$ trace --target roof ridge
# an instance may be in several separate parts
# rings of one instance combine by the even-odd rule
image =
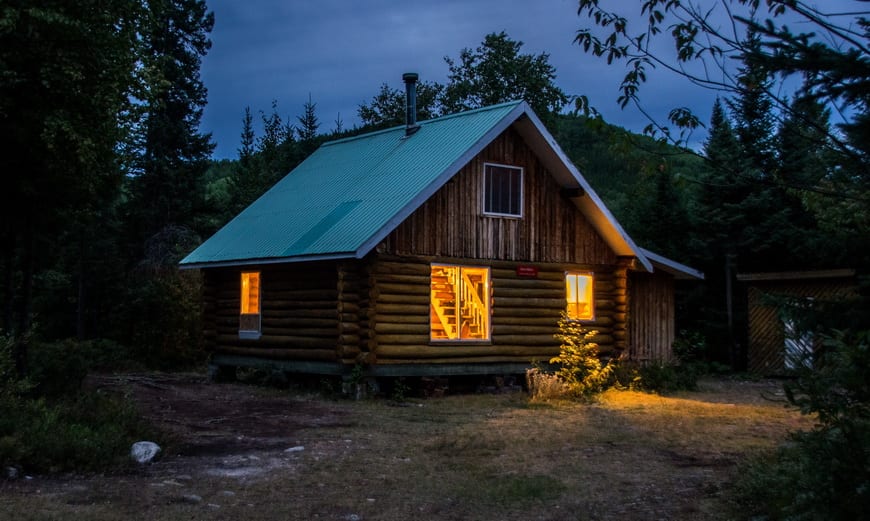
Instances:
[[[521,104],[524,100],[513,100],[510,101],[469,110],[453,113],[422,121],[418,121],[418,125],[428,125],[451,119],[502,108],[513,105],[515,106]],[[326,142],[320,146],[325,147],[360,139],[368,138],[374,136],[387,133],[399,131],[404,131],[406,125],[403,124],[384,129],[376,130],[357,135]]]

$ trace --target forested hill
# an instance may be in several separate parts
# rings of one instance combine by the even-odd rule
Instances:
[[[688,210],[694,187],[693,181],[700,177],[705,167],[703,158],[697,155],[596,119],[570,115],[559,115],[554,131],[558,143],[627,231],[640,244],[677,259],[688,260],[685,249],[687,229]],[[664,231],[653,221],[662,222],[671,229]],[[679,240],[661,237],[662,233]]]

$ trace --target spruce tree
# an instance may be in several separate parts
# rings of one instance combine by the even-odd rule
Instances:
[[[713,355],[721,361],[726,361],[735,368],[740,365],[740,355],[737,350],[734,302],[732,288],[746,221],[743,209],[744,200],[751,192],[751,187],[744,173],[741,146],[721,101],[717,99],[713,107],[709,129],[709,136],[705,144],[706,169],[702,173],[694,207],[695,223],[695,239],[691,249],[694,257],[690,264],[699,268],[705,273],[705,286],[698,302],[692,306],[699,315],[695,318],[704,326]]]
[[[313,102],[310,94],[308,100],[303,107],[303,115],[296,117],[300,125],[296,128],[298,136],[301,141],[313,141],[317,135],[317,131],[320,125],[316,113],[316,103]]]
[[[208,167],[209,158],[214,146],[209,135],[201,134],[199,127],[207,93],[200,77],[200,61],[212,45],[207,37],[214,24],[214,13],[208,12],[205,0],[152,0],[147,3],[146,17],[141,29],[142,65],[143,80],[141,133],[134,178],[130,188],[131,195],[129,208],[133,239],[140,249],[147,239],[168,226],[193,226],[198,209],[202,207],[204,200],[203,176]]]
[[[255,143],[256,136],[253,127],[253,119],[250,107],[246,107],[242,122],[241,145],[238,150],[239,158],[234,167],[232,181],[232,208],[228,209],[226,215],[227,219],[231,218],[254,200],[264,189],[260,170],[257,165]]]
[[[258,192],[255,197],[259,196],[290,171],[295,164],[295,160],[297,144],[294,136],[297,130],[289,122],[285,123],[279,112],[277,100],[272,100],[272,113],[268,115],[261,111],[261,118],[264,131],[257,141],[257,166],[261,183]]]

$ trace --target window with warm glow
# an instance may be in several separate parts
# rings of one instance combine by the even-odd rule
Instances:
[[[523,195],[523,168],[486,163],[484,167],[483,205],[485,214],[512,217],[522,217]]]
[[[241,303],[239,332],[252,332],[259,333],[260,329],[260,272],[243,272],[241,275],[241,286],[240,301]]]
[[[566,285],[567,313],[569,318],[579,320],[594,320],[593,282],[593,275],[589,273],[582,273],[568,272],[566,275]]]
[[[473,341],[490,340],[490,268],[441,265],[431,265],[430,302],[430,336],[432,340],[463,341]]]

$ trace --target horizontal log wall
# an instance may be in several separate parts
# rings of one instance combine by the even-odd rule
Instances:
[[[508,129],[474,158],[444,186],[401,224],[385,239],[382,251],[402,255],[428,255],[463,258],[513,260],[535,262],[611,265],[616,263],[616,256],[573,203],[560,195],[560,187],[513,128]],[[523,218],[490,217],[482,215],[483,168],[486,162],[523,167]]]
[[[632,294],[631,305],[631,317],[629,351],[630,358],[642,362],[667,362],[672,360],[675,322],[674,282],[672,276],[660,270],[652,274],[644,273],[631,273],[630,280]]]
[[[371,328],[370,359],[379,364],[408,363],[467,363],[547,361],[558,353],[558,341],[553,337],[558,331],[557,322],[566,306],[564,271],[571,270],[594,272],[596,320],[587,323],[588,328],[598,330],[597,340],[603,352],[612,353],[624,345],[618,339],[625,330],[626,310],[620,300],[624,294],[625,280],[619,280],[620,267],[614,266],[544,263],[537,263],[538,276],[531,278],[517,276],[515,262],[426,257],[404,257],[379,254],[370,265],[372,300],[365,326]],[[491,342],[430,342],[430,271],[432,262],[470,266],[489,266],[491,275]]]
[[[331,360],[352,359],[359,354],[359,305],[358,276],[352,271],[330,262],[326,263],[301,263],[212,269],[206,270],[204,294],[204,323],[206,342],[210,349],[229,354],[246,354],[265,358],[311,360]],[[261,337],[256,339],[239,339],[240,285],[241,271],[259,271],[261,275]]]

